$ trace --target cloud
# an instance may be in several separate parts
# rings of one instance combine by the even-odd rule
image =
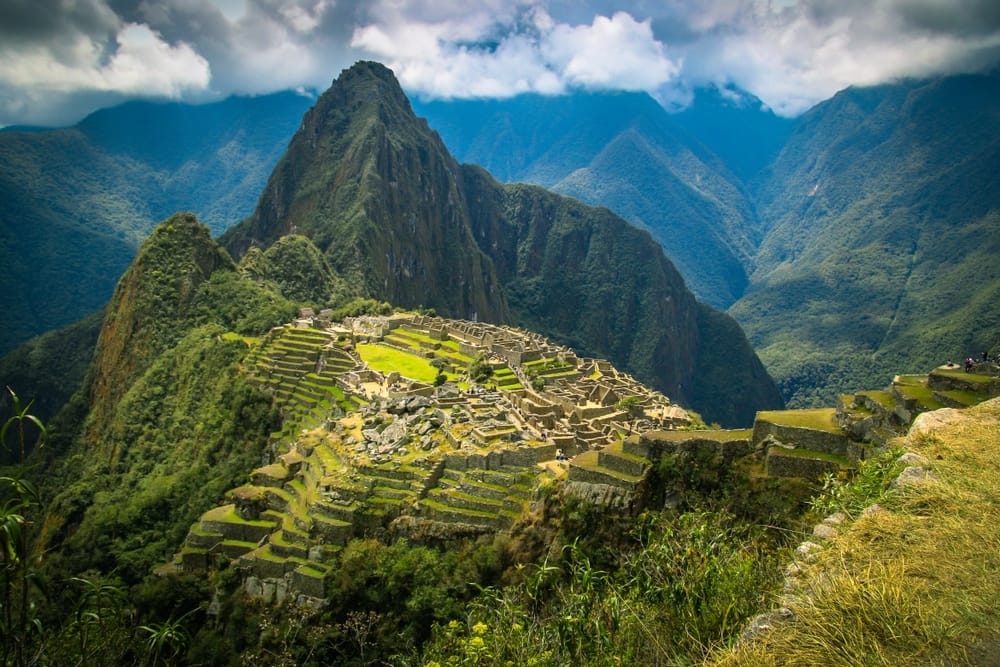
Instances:
[[[197,101],[235,93],[254,94],[290,88],[325,88],[340,70],[361,58],[377,58],[392,67],[408,92],[426,97],[505,97],[528,91],[557,95],[577,88],[645,90],[667,103],[690,100],[693,87],[710,83],[735,86],[751,92],[782,113],[794,115],[847,86],[882,83],[902,78],[985,70],[1000,64],[1000,2],[989,0],[583,0],[294,0],[0,0],[0,123],[73,121],[96,106],[136,96],[165,96]]]
[[[688,86],[709,82],[733,83],[754,93],[778,112],[793,116],[850,85],[872,85],[906,78],[979,71],[1000,63],[1000,3],[977,0],[814,0],[809,2],[748,4],[739,12],[720,15],[710,9],[693,11],[683,17],[688,30],[685,43],[676,48],[685,55],[682,77]]]
[[[34,119],[36,107],[58,107],[69,99],[90,96],[101,100],[102,93],[114,96],[153,96],[178,98],[190,91],[204,90],[209,84],[211,74],[208,62],[184,42],[168,43],[146,25],[122,22],[106,5],[95,1],[71,4],[71,13],[26,11],[24,3],[16,1],[5,7],[2,16],[6,28],[0,32],[0,110],[9,116],[26,115]]]
[[[653,90],[667,82],[679,72],[679,65],[667,56],[665,46],[654,37],[649,21],[638,21],[623,11],[610,16],[595,16],[589,25],[571,25],[554,21],[543,8],[529,7],[507,18],[507,25],[499,25],[477,14],[431,23],[391,21],[386,25],[370,24],[354,30],[351,45],[387,62],[405,87],[413,93],[431,97],[507,97],[525,92],[560,93],[572,88],[612,88],[622,90]]]

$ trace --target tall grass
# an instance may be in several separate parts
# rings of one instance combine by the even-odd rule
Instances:
[[[966,411],[966,418],[929,434],[898,441],[898,445],[926,457],[933,478],[921,484],[896,488],[881,485],[887,471],[899,472],[889,456],[876,459],[862,470],[860,477],[827,494],[826,509],[841,509],[855,518],[800,574],[794,596],[786,601],[795,619],[736,649],[718,652],[706,664],[721,666],[752,665],[824,665],[995,664],[1000,638],[1000,458],[1000,404],[993,402]],[[877,511],[857,511],[879,500]]]

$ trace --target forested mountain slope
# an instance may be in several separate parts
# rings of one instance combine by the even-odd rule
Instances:
[[[217,234],[249,213],[270,171],[286,147],[310,99],[290,92],[254,98],[234,98],[201,106],[134,102],[96,112],[71,128],[37,131],[19,131],[15,128],[0,132],[0,197],[5,204],[0,212],[0,265],[5,267],[0,298],[5,325],[0,332],[0,354],[36,334],[69,324],[102,307],[142,241],[158,222],[178,210],[194,210]]]
[[[483,163],[503,178],[540,182],[612,209],[636,224],[648,226],[696,293],[710,303],[727,306],[747,332],[789,403],[802,406],[827,404],[854,386],[882,386],[892,372],[919,370],[951,358],[980,353],[998,342],[998,255],[998,76],[956,77],[846,90],[794,121],[780,119],[739,91],[699,91],[691,108],[672,117],[641,95],[580,95],[564,98],[521,97],[504,101],[433,103],[417,105],[462,160]],[[704,179],[703,168],[713,169],[713,178]]]
[[[728,326],[724,315],[706,316],[653,239],[606,210],[594,209],[535,187],[502,186],[480,170],[459,167],[439,138],[414,112],[391,72],[377,63],[360,63],[345,71],[309,112],[275,170],[253,215],[225,233],[221,242],[238,258],[254,246],[266,247],[291,231],[309,236],[341,279],[330,285],[329,298],[368,296],[406,307],[431,306],[443,315],[529,325],[584,352],[606,357],[710,419],[732,424],[749,422],[759,405],[781,403],[769,380],[736,327]],[[699,373],[712,374],[718,365],[728,368],[728,383],[708,388],[694,380]],[[702,346],[702,340],[711,338],[731,353],[727,358],[712,356]]]
[[[1000,333],[1000,77],[967,76],[843,91],[801,117],[790,140],[760,182],[758,208],[765,232],[748,292],[730,311],[741,322],[790,402],[801,405],[827,401],[848,386],[879,386],[895,373],[915,371],[991,349]]]
[[[416,103],[417,114],[426,116],[460,161],[481,165],[502,181],[534,183],[591,204],[609,207],[630,222],[649,231],[680,270],[691,290],[703,301],[723,309],[743,293],[759,236],[747,195],[735,174],[710,150],[680,125],[651,97],[643,93],[578,93],[567,96],[524,95],[510,100],[483,100]]]

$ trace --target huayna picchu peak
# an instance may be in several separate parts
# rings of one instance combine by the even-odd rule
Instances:
[[[655,241],[606,209],[593,208],[536,187],[500,184],[478,167],[459,166],[424,120],[417,118],[390,70],[376,63],[362,62],[345,71],[309,110],[265,188],[254,214],[225,233],[220,241],[237,259],[254,247],[267,248],[285,234],[301,234],[312,240],[342,281],[330,288],[330,299],[366,296],[408,308],[428,307],[450,317],[523,325],[590,355],[602,356],[706,417],[725,425],[749,425],[756,410],[782,406],[779,394],[737,326],[726,316],[698,303]]]

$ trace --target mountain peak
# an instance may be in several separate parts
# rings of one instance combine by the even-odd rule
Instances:
[[[361,62],[344,71],[308,112],[271,177],[253,215],[223,235],[222,243],[238,258],[252,247],[271,248],[285,235],[307,236],[342,282],[330,290],[335,300],[353,297],[373,298],[407,308],[431,307],[444,317],[523,325],[594,356],[605,356],[674,397],[725,423],[746,423],[762,405],[780,405],[780,397],[739,331],[702,314],[679,274],[650,236],[606,210],[594,209],[538,188],[503,186],[480,169],[460,168],[435,131],[416,115],[391,71],[377,63]],[[725,397],[698,395],[695,373],[707,351],[700,340],[717,337],[738,354],[742,380],[729,383]],[[738,405],[737,410],[714,409],[723,404]]]
[[[509,312],[490,260],[478,247],[467,225],[468,212],[456,163],[435,132],[413,114],[410,104],[391,71],[378,63],[360,62],[344,71],[306,114],[285,155],[270,178],[253,215],[223,235],[222,242],[237,258],[253,246],[268,247],[285,234],[301,234],[311,239],[337,275],[344,277],[345,296],[373,297],[406,307],[429,306],[448,316],[503,322],[509,320]]]
[[[116,404],[151,360],[174,343],[184,333],[184,327],[178,326],[188,315],[199,286],[217,270],[236,270],[233,262],[212,238],[209,230],[192,213],[177,213],[157,226],[140,248],[133,263],[122,277],[109,304],[95,352],[94,378],[90,388],[93,411],[92,433],[100,433]]]

